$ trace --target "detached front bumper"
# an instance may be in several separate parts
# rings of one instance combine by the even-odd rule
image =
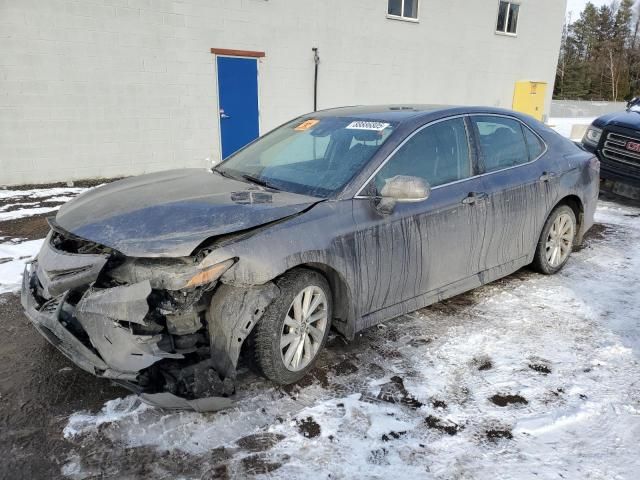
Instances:
[[[39,332],[54,346],[73,362],[84,370],[94,375],[101,376],[100,373],[110,369],[101,358],[88,348],[62,324],[60,320],[62,308],[66,301],[67,294],[54,298],[41,305],[38,304],[30,288],[31,274],[29,264],[24,270],[21,297],[21,303],[27,316]]]
[[[108,378],[138,394],[142,400],[151,405],[165,409],[191,409],[197,411],[214,411],[227,408],[233,404],[232,398],[216,396],[189,400],[167,392],[148,393],[136,383],[138,372],[124,371],[115,368],[103,359],[103,355],[93,346],[89,336],[83,339],[71,328],[67,319],[78,310],[68,302],[69,291],[39,304],[33,292],[32,282],[37,281],[37,267],[28,265],[24,270],[21,297],[21,302],[26,315],[38,331],[54,346],[70,360],[86,372],[99,377]],[[118,345],[122,348],[124,344],[126,352],[115,349],[113,359],[117,364],[129,354],[135,363],[135,368],[157,361],[160,357],[179,358],[184,356],[172,354],[159,350],[155,341],[149,343],[150,336],[137,336],[130,333],[107,316],[101,316],[95,311],[104,308],[104,296],[88,293],[76,307],[81,308],[88,303],[93,311],[89,318],[92,323],[104,325],[100,332],[105,339],[119,331]],[[119,308],[127,310],[127,306],[121,303]],[[104,345],[111,345],[108,339]],[[142,342],[135,339],[144,338]],[[155,354],[161,356],[156,359]]]
[[[242,288],[211,282],[203,286],[177,288],[170,282],[185,273],[185,266],[191,265],[190,259],[172,259],[152,262],[127,258],[118,253],[54,229],[46,239],[36,259],[24,269],[21,300],[25,313],[39,332],[71,361],[90,374],[112,380],[141,395],[144,401],[162,408],[188,408],[201,411],[216,410],[230,406],[235,389],[236,368],[242,344],[269,304],[280,292],[272,282],[259,286]]]
[[[149,310],[147,298],[152,291],[148,281],[126,286],[103,289],[88,288],[74,306],[68,301],[69,291],[39,302],[34,292],[40,286],[38,272],[42,270],[35,261],[24,269],[21,300],[26,313],[39,331],[71,360],[86,371],[100,377],[135,382],[142,370],[163,359],[184,359],[183,355],[162,350],[159,345],[163,335],[135,334],[126,324],[137,323],[145,326],[145,318]]]
[[[148,300],[152,292],[149,279],[120,285],[109,284],[98,287],[96,281],[109,259],[109,253],[79,254],[58,249],[53,243],[53,233],[49,233],[36,260],[26,267],[23,275],[22,302],[25,311],[36,327],[49,341],[83,369],[97,376],[127,381],[136,382],[141,371],[164,359],[179,360],[185,358],[183,354],[171,350],[172,344],[163,350],[159,344],[168,338],[162,334],[163,327],[149,318],[150,308]]]

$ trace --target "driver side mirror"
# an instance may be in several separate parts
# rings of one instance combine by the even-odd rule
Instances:
[[[398,175],[388,179],[381,191],[376,203],[376,207],[379,212],[383,214],[389,214],[393,212],[397,203],[411,203],[420,202],[428,199],[430,192],[430,185],[423,179],[419,177]]]

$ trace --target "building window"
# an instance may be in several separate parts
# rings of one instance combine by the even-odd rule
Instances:
[[[496,31],[500,33],[516,35],[517,31],[518,18],[520,5],[519,4],[507,1],[500,1]]]
[[[406,19],[414,20],[418,20],[418,0],[388,0],[388,16]]]

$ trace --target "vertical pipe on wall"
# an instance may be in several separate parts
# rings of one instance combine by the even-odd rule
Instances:
[[[320,60],[318,53],[318,48],[313,46],[312,50],[314,53],[314,62],[315,66],[314,73],[314,106],[313,108],[314,112],[317,111],[317,101],[318,79],[318,68]]]

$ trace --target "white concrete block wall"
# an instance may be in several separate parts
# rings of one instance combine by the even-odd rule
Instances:
[[[206,159],[219,157],[219,129],[215,59],[209,49],[220,48],[266,51],[258,69],[262,133],[293,117],[313,109],[313,47],[320,48],[319,107],[377,103],[481,104],[510,107],[516,80],[541,80],[553,83],[566,2],[559,0],[522,0],[518,37],[495,35],[498,0],[420,0],[420,23],[386,19],[386,0],[0,0],[0,184],[37,183],[144,173],[163,169],[206,165]]]

